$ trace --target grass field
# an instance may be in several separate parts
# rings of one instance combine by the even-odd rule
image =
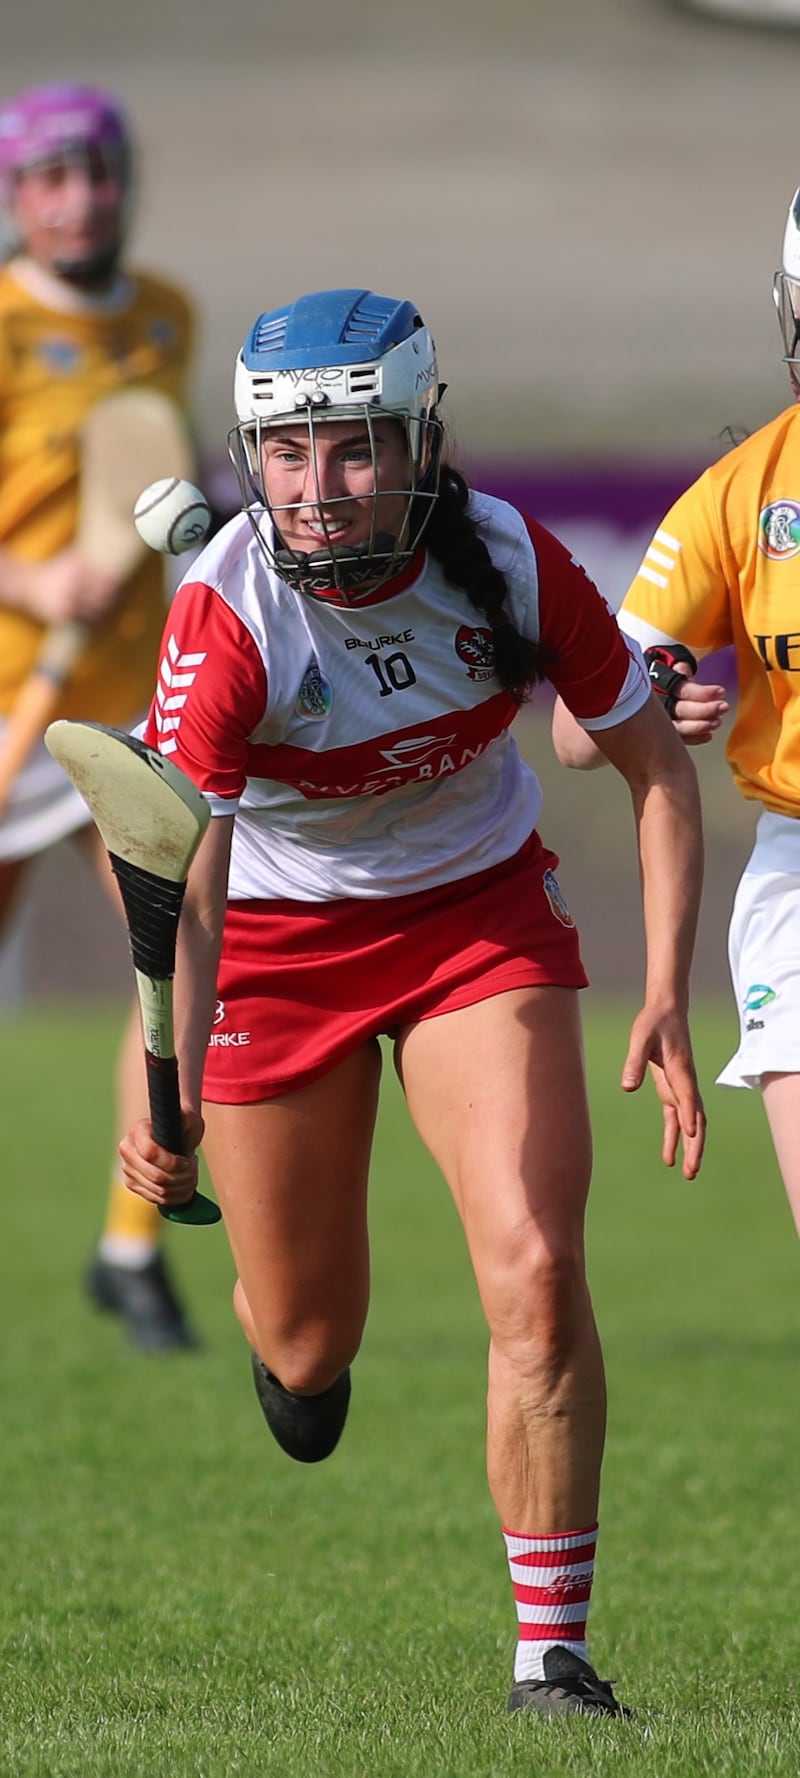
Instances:
[[[597,1004],[586,1013],[598,1156],[590,1226],[591,1272],[610,1373],[611,1417],[591,1640],[594,1661],[636,1713],[633,1723],[509,1719],[504,1713],[515,1626],[503,1549],[483,1475],[485,1336],[456,1220],[437,1174],[412,1136],[388,1068],[373,1187],[374,1300],[345,1441],[329,1463],[309,1471],[289,1464],[264,1432],[252,1390],[246,1351],[229,1306],[232,1269],[221,1230],[169,1230],[171,1252],[206,1342],[203,1354],[145,1360],[127,1348],[115,1321],[97,1319],[80,1299],[79,1273],[99,1220],[109,1138],[108,1084],[118,1013],[105,1010],[30,1014],[0,1027],[5,1116],[5,1238],[2,1244],[2,1587],[0,1591],[0,1778],[512,1778],[535,1773],[665,1778],[792,1775],[800,1771],[800,1639],[792,1583],[800,1565],[797,1398],[800,1340],[797,1250],[755,1096],[713,1089],[714,1066],[730,1051],[731,1010],[708,1006],[695,1016],[697,1050],[713,1121],[706,1172],[693,1186],[660,1168],[655,1101],[618,1093],[627,1013]]]

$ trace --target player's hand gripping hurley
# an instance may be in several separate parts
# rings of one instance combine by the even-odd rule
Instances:
[[[50,724],[45,736],[47,747],[85,799],[109,856],[124,902],[142,1021],[151,1119],[156,1142],[174,1154],[183,1154],[183,1128],[173,1030],[173,983],[178,923],[190,865],[211,815],[207,801],[182,771],[126,732],[93,723],[61,720]],[[197,1191],[187,1203],[160,1209],[163,1216],[178,1223],[204,1224],[221,1220],[218,1205]]]

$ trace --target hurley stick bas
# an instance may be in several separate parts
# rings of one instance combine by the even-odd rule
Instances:
[[[182,770],[126,732],[87,722],[61,720],[50,724],[45,735],[46,745],[86,801],[117,878],[124,905],[142,1022],[151,1122],[157,1142],[175,1155],[185,1152],[173,1024],[173,983],[178,925],[189,868],[210,817],[209,804]],[[187,1203],[159,1210],[163,1217],[178,1223],[203,1224],[220,1221],[219,1207],[197,1191]]]

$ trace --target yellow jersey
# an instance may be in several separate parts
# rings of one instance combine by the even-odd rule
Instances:
[[[145,274],[128,274],[129,299],[112,311],[65,312],[46,306],[14,277],[13,266],[0,267],[0,547],[28,561],[45,561],[74,542],[78,518],[81,426],[95,401],[127,385],[148,385],[185,405],[194,328],[191,308],[182,292]],[[57,714],[123,726],[150,703],[165,615],[164,573],[160,557],[147,553],[114,608],[97,627],[64,692]],[[27,613],[0,606],[0,714],[6,714],[34,663],[45,627]]]
[[[687,646],[698,659],[731,644],[735,652],[739,699],[725,751],[741,794],[783,815],[800,816],[800,408],[792,406],[710,466],[670,509],[659,526],[622,604],[620,626],[644,647],[673,640]]]

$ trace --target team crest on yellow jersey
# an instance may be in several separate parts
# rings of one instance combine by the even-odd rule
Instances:
[[[52,374],[74,374],[84,364],[85,354],[77,343],[69,338],[52,337],[41,340],[37,348],[38,354]]]
[[[800,554],[800,503],[792,499],[784,499],[769,504],[760,511],[758,525],[758,539],[759,547],[770,560],[788,560]]]

